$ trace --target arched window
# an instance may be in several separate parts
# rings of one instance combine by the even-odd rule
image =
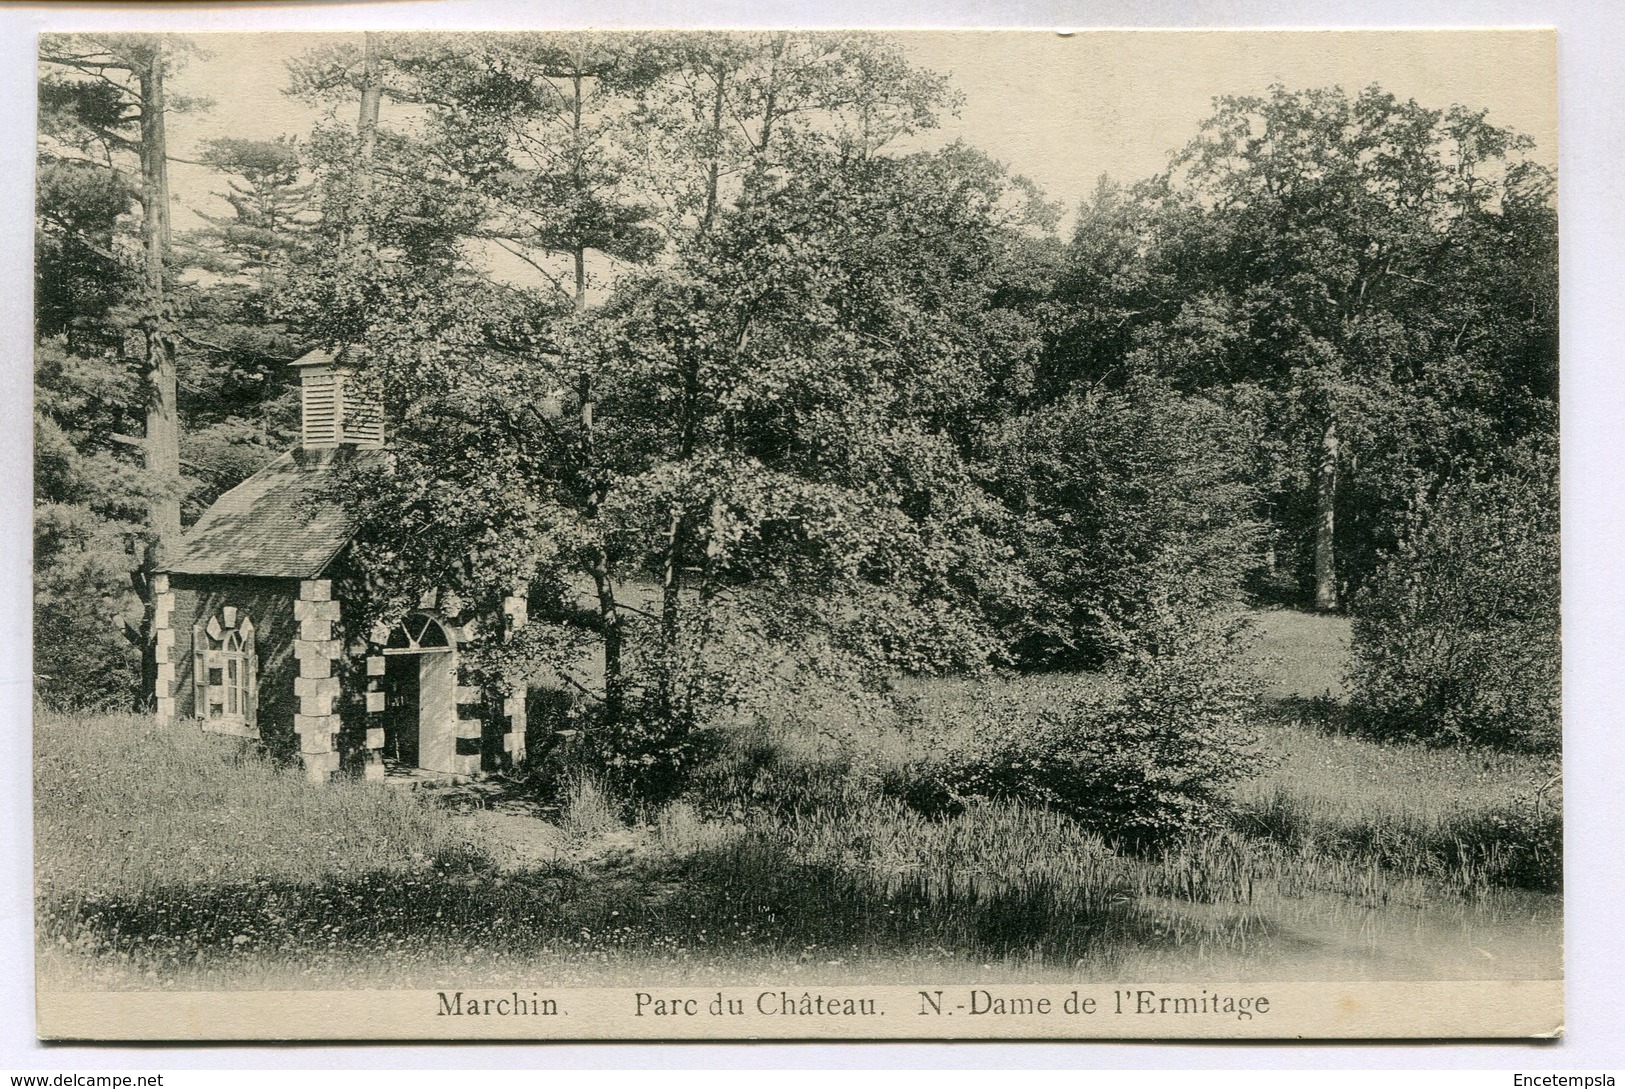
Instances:
[[[385,645],[385,652],[413,653],[450,647],[450,643],[442,626],[434,618],[422,613],[412,613],[405,618],[391,630]]]
[[[226,635],[222,651],[224,676],[219,679],[223,693],[223,717],[242,718],[249,703],[247,690],[248,666],[245,651],[245,644],[241,633],[234,631]],[[211,684],[217,683],[217,677],[211,676]]]
[[[200,621],[193,628],[193,681],[196,717],[202,720],[205,728],[222,732],[257,735],[257,661],[253,625],[246,613],[231,606],[226,606],[206,622]]]

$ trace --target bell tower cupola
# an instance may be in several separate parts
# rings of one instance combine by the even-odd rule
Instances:
[[[334,351],[316,349],[294,361],[292,365],[299,370],[301,385],[301,444],[304,449],[335,449],[341,446],[376,448],[383,446],[382,398],[375,386],[357,373],[357,352],[351,348]]]

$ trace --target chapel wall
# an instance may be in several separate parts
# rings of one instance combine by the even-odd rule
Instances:
[[[298,592],[298,580],[233,576],[169,575],[171,599],[170,626],[173,633],[174,707],[177,721],[196,721],[192,647],[194,623],[207,621],[227,604],[247,613],[253,622],[258,663],[258,725],[261,738],[274,755],[286,757],[295,753],[294,717],[300,706],[294,689],[298,673],[293,651],[299,625],[294,617],[294,605]]]

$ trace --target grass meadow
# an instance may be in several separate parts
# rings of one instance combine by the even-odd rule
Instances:
[[[1338,732],[1334,713],[1346,624],[1274,612],[1261,617],[1260,653],[1275,702],[1260,730],[1275,767],[1240,790],[1237,827],[1154,858],[1121,855],[1062,815],[1017,804],[980,803],[946,818],[919,814],[876,785],[938,743],[931,724],[982,690],[965,682],[941,682],[905,692],[904,716],[837,739],[815,727],[744,738],[681,799],[652,811],[630,812],[581,776],[552,805],[495,783],[416,792],[367,782],[315,788],[234,741],[134,716],[36,715],[37,950],[42,985],[63,988],[295,988],[676,983],[1229,979],[1551,978],[1561,974],[1560,799],[1553,768],[1533,758],[1376,745]],[[1010,698],[1051,705],[1087,677],[996,681]]]

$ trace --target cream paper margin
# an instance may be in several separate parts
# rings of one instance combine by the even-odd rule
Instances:
[[[1207,984],[971,985],[859,987],[588,988],[415,991],[197,992],[41,992],[38,997],[38,1035],[47,1040],[477,1040],[580,1041],[584,1040],[1243,1039],[1549,1038],[1563,1034],[1563,982],[1532,981]],[[1224,1005],[1225,998],[1256,1011],[1246,1018]]]
[[[463,1001],[555,1003],[557,1013],[444,1015],[441,1004],[459,991],[36,991],[36,1032],[41,1039],[68,1041],[474,1040],[573,1041],[604,1040],[1194,1040],[1551,1038],[1564,1033],[1562,980],[1279,983],[1204,982],[1200,978],[1176,983],[989,985],[683,987],[462,990]],[[1556,161],[1556,31],[1548,28],[1306,29],[1081,30],[1067,35],[1061,53],[1079,44],[1138,48],[1150,43],[1166,58],[1151,93],[1171,95],[1204,73],[1233,62],[1236,39],[1244,37],[1247,59],[1293,72],[1311,57],[1327,83],[1343,82],[1349,90],[1383,77],[1345,78],[1345,68],[1363,59],[1403,74],[1401,96],[1449,95],[1465,81],[1496,86],[1500,99],[1490,116],[1536,137],[1536,158],[1552,166]],[[896,29],[901,38],[993,45],[1028,37],[1049,55],[1023,78],[1042,82],[1057,60],[1058,36],[1044,31]],[[1247,1018],[1224,1013],[1137,1012],[1141,993],[1160,999],[1266,998],[1269,1010]],[[979,82],[1011,80],[1005,56],[988,55],[981,64],[961,52],[954,65],[954,86],[973,91]],[[765,995],[769,1007],[803,999],[870,1005],[873,1013],[795,1014],[760,1012]],[[976,1013],[973,1007],[993,1001],[1050,1003],[1047,1013]],[[958,134],[976,143],[979,129],[991,137],[997,126],[973,121]],[[232,38],[298,32],[211,33],[216,49]],[[941,1013],[921,1011],[925,993],[940,994]],[[1095,1013],[1067,1012],[1069,997],[1077,1009],[1093,998]],[[711,1013],[714,1001],[726,1009],[740,1002],[745,1013]],[[1418,56],[1418,42],[1437,47],[1436,57]],[[1257,89],[1236,86],[1219,93],[1254,93]],[[680,1012],[654,1013],[657,1000]]]

